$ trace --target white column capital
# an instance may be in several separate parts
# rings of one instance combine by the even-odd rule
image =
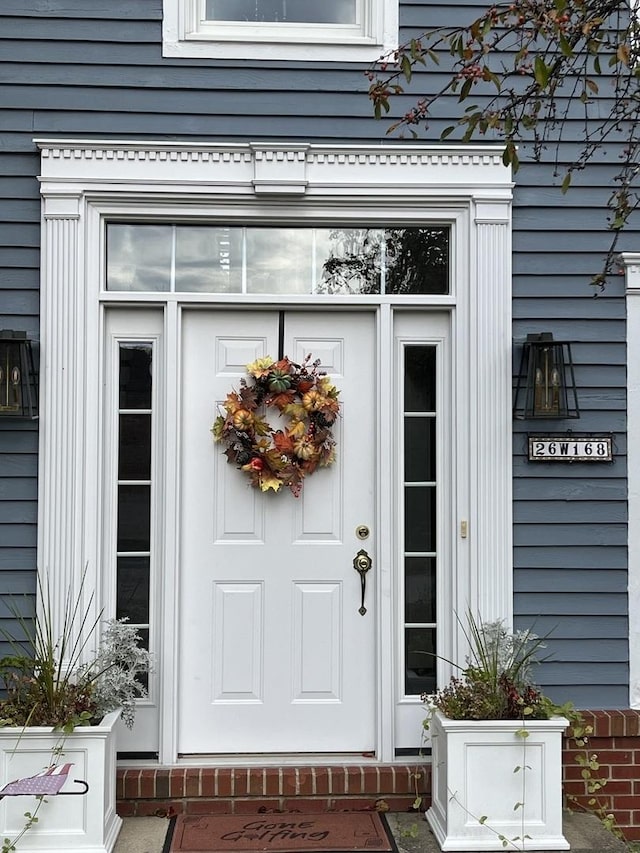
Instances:
[[[45,220],[50,219],[79,219],[82,193],[73,194],[46,193],[43,187],[43,200],[42,209]]]
[[[475,205],[475,213],[474,220],[477,225],[486,224],[500,224],[509,225],[511,216],[511,205],[509,199],[480,199],[476,198]]]
[[[640,253],[622,253],[619,260],[624,264],[626,277],[626,291],[627,295],[638,295],[640,292]]]

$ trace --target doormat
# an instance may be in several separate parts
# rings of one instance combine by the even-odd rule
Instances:
[[[352,851],[376,851],[398,853],[385,817],[375,812],[303,813],[294,812],[262,815],[209,815],[195,816],[179,815],[170,828],[164,853],[257,853],[262,850],[271,853],[348,853]]]

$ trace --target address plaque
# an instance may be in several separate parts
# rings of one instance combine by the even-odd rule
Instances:
[[[555,462],[613,462],[612,435],[594,435],[582,436],[574,434],[553,436],[528,435],[528,461]]]

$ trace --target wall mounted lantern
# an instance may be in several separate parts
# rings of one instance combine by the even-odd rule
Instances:
[[[34,419],[38,417],[38,388],[31,341],[27,339],[26,332],[7,330],[0,330],[0,417],[24,417]]]
[[[571,352],[571,342],[555,341],[551,332],[528,335],[523,347],[515,393],[514,416],[519,419],[563,419],[580,417],[573,362]]]

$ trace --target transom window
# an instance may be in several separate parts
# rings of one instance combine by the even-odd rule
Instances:
[[[220,225],[135,224],[111,223],[107,230],[107,289],[111,291],[129,291],[278,294],[445,294],[449,292],[449,252],[450,236],[448,227],[372,228],[318,228],[232,227]]]

